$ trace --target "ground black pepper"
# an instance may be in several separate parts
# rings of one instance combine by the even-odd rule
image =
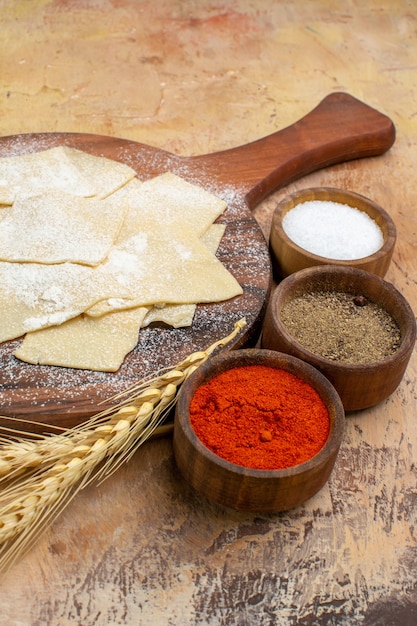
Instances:
[[[291,336],[312,353],[331,360],[360,364],[377,362],[395,353],[401,343],[401,334],[397,324],[390,314],[378,305],[370,301],[361,294],[355,294],[333,291],[319,291],[304,294],[285,303],[281,311],[281,319]]]

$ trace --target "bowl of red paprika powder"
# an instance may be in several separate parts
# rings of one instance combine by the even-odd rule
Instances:
[[[373,406],[388,398],[397,388],[404,375],[416,341],[416,321],[412,309],[402,294],[390,283],[375,274],[356,268],[329,265],[306,268],[287,277],[275,288],[269,300],[263,326],[262,347],[289,354],[307,362],[324,374],[336,389],[347,412],[362,410]]]
[[[343,406],[335,389],[323,375],[310,365],[289,355],[262,349],[226,350],[211,358],[197,369],[182,386],[177,399],[174,427],[173,444],[176,463],[185,480],[199,493],[215,503],[237,510],[270,513],[288,510],[300,505],[322,488],[331,474],[343,437],[345,418]]]

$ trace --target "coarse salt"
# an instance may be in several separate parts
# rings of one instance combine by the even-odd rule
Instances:
[[[304,249],[319,256],[339,260],[351,260],[363,258],[372,254],[379,250],[383,244],[383,235],[379,226],[367,213],[349,205],[330,201],[313,200],[301,203],[297,205],[285,214],[282,223],[284,231],[293,242]]]

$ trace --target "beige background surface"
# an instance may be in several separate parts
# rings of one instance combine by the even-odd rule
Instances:
[[[388,278],[416,309],[417,251],[417,4],[415,0],[309,1],[230,0],[226,2],[179,0],[0,0],[0,135],[54,130],[90,132],[132,139],[184,155],[202,154],[246,143],[291,124],[314,107],[329,92],[346,91],[391,117],[398,131],[394,147],[383,157],[342,164],[305,177],[267,199],[254,211],[267,237],[276,201],[296,188],[318,185],[339,186],[368,195],[390,212],[398,228],[398,240]],[[22,561],[0,579],[0,625],[123,624],[187,625],[318,624],[410,625],[416,623],[417,483],[416,359],[414,354],[401,386],[389,399],[373,409],[349,416],[345,440],[329,483],[302,507],[284,514],[267,516],[233,513],[208,504],[189,490],[175,470],[170,437],[145,444],[127,467],[101,486],[83,491]]]

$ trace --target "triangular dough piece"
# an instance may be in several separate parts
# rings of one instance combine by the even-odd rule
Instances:
[[[155,306],[150,309],[146,315],[141,327],[146,327],[152,323],[161,322],[175,328],[186,327],[191,326],[194,316],[196,308],[196,304],[190,304],[186,305],[173,305]],[[213,224],[200,238],[202,242],[213,255],[217,250],[226,227],[225,224]]]
[[[197,185],[188,182],[173,173],[169,172],[153,178],[142,183],[130,200],[131,206],[136,212],[138,216],[144,215],[151,216],[166,225],[174,223],[179,220],[184,222],[198,235],[204,233],[208,228],[225,210],[227,205],[224,201]]]
[[[95,269],[96,273],[108,276],[120,281],[131,293],[131,298],[112,299],[98,303],[87,311],[88,315],[99,316],[114,310],[121,310],[138,306],[150,306],[156,304],[193,304],[205,302],[217,302],[227,300],[242,293],[242,289],[234,277],[208,249],[185,223],[163,224],[157,219],[151,217],[142,220],[141,229],[121,245],[113,248],[105,262]]]
[[[22,343],[15,353],[16,358],[29,363],[99,371],[113,372],[119,369],[126,355],[136,346],[140,327],[147,310],[138,308],[131,310],[108,314],[98,319],[94,319],[81,315],[61,325],[48,328],[27,334]]]
[[[142,323],[142,329],[153,323],[162,323],[175,328],[179,328],[188,327],[192,324],[197,305],[193,304],[186,304],[182,305],[170,305],[154,306],[149,309]]]
[[[1,313],[0,342],[16,338],[28,332],[62,323],[80,314],[95,303],[121,293],[123,287],[110,276],[97,275],[91,267],[75,264],[48,265],[31,263],[20,264],[0,262],[0,309]]]
[[[135,171],[125,164],[102,157],[98,157],[70,147],[60,146],[41,151],[8,157],[0,158],[0,188],[8,189],[8,199],[15,196],[20,191],[30,192],[35,189],[58,189],[77,196],[86,197],[94,196],[105,197],[121,187],[136,175]]]
[[[12,262],[33,262],[50,264],[68,262],[97,265],[105,259],[119,232],[128,208],[127,204],[112,196],[104,200],[77,197],[58,190],[45,190],[29,196],[18,194],[12,206],[0,209],[0,260]]]
[[[105,198],[121,188],[136,177],[136,173],[132,168],[125,164],[105,157],[101,157],[63,145],[60,149],[65,155],[70,163],[74,165],[81,175],[83,180],[87,181],[90,189],[90,195]]]

